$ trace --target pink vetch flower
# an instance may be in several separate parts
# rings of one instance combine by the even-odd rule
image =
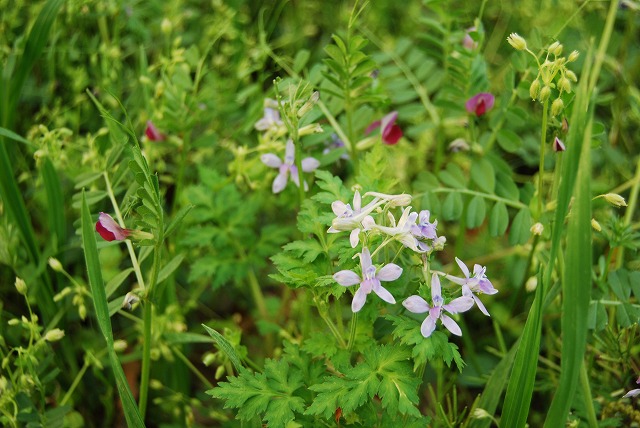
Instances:
[[[429,313],[421,325],[421,333],[426,339],[432,334],[436,327],[436,321],[439,319],[444,326],[453,334],[458,336],[462,335],[461,329],[454,320],[444,313],[445,311],[451,314],[455,314],[467,311],[473,306],[474,302],[472,298],[467,296],[458,297],[447,304],[443,304],[444,300],[441,294],[441,286],[439,276],[434,273],[432,277],[431,286],[431,291],[433,306],[431,306],[421,297],[417,295],[412,295],[403,302],[403,306],[411,312],[420,314],[427,312]]]
[[[151,141],[164,141],[166,138],[166,136],[158,130],[151,120],[148,120],[146,123],[145,136]]]
[[[566,146],[557,136],[554,138],[553,147],[554,152],[562,152],[566,151]]]
[[[475,115],[479,117],[485,114],[485,113],[493,108],[495,100],[495,97],[490,93],[483,93],[485,92],[477,94],[471,98],[465,103],[465,107],[468,112]]]
[[[401,267],[393,263],[389,263],[379,270],[373,265],[370,253],[368,248],[365,246],[360,254],[362,277],[351,270],[343,270],[338,272],[333,275],[334,280],[342,286],[349,287],[359,283],[361,285],[356,292],[352,301],[352,311],[355,313],[361,310],[366,301],[367,295],[373,291],[384,301],[391,304],[397,303],[389,291],[382,287],[381,281],[393,281],[399,278],[403,270]]]
[[[104,239],[110,242],[116,240],[121,241],[127,239],[133,231],[129,229],[125,229],[119,226],[110,215],[100,211],[98,222],[96,224],[96,230],[100,235]]]
[[[261,155],[261,161],[269,167],[280,169],[272,184],[272,193],[280,193],[286,186],[290,174],[292,180],[298,187],[300,184],[298,170],[295,164],[295,147],[292,140],[288,140],[286,144],[284,161],[274,154],[269,153]],[[303,172],[311,172],[318,168],[320,162],[311,156],[301,160],[301,165]],[[304,185],[305,190],[308,190],[308,185],[305,180]]]
[[[622,398],[625,398],[634,397],[640,394],[640,389],[633,389],[626,393]],[[640,377],[636,380],[636,384],[640,384]]]
[[[470,276],[470,272],[466,265],[461,260],[456,257],[455,260],[465,276],[465,278],[460,278],[449,275],[446,276],[449,280],[457,284],[461,285],[463,296],[467,296],[473,298],[473,299],[482,313],[487,316],[491,316],[490,315],[483,304],[475,293],[479,293],[491,295],[495,294],[499,291],[494,288],[491,282],[486,276],[486,268],[475,263],[474,267],[473,276]]]
[[[365,135],[371,133],[374,129],[381,128],[382,141],[388,145],[395,145],[403,135],[401,128],[395,124],[398,115],[397,111],[393,111],[381,119],[370,124],[365,131]]]
[[[478,44],[469,34],[477,31],[475,26],[471,27],[466,29],[464,38],[463,39],[462,44],[465,49],[471,51],[476,49],[478,45]]]

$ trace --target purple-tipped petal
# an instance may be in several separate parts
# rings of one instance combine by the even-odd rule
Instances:
[[[333,275],[333,279],[339,284],[346,287],[355,285],[361,282],[361,277],[354,272],[349,270],[343,270],[338,272]]]
[[[440,318],[444,326],[453,334],[458,336],[462,336],[462,333],[460,328],[456,322],[452,319],[446,315],[442,314]]]
[[[360,287],[356,292],[352,301],[352,312],[356,313],[360,311],[366,302],[366,298],[367,294],[363,287]]]
[[[428,303],[421,297],[416,295],[412,295],[403,301],[403,306],[408,310],[413,313],[424,313],[429,311],[430,307]]]
[[[431,287],[431,295],[435,306],[437,300],[442,300],[441,291],[441,285],[440,280],[438,275],[434,273],[432,276]]]
[[[383,287],[381,286],[379,281],[375,281],[373,285],[373,290],[380,298],[386,302],[391,304],[395,304],[396,302],[395,298],[391,295],[391,293]]]
[[[311,172],[318,168],[320,166],[320,162],[316,159],[312,157],[307,157],[301,161],[301,165],[303,172]]]
[[[397,279],[401,276],[403,269],[399,266],[393,263],[389,263],[383,267],[378,271],[377,278],[383,281],[393,281]]]
[[[263,154],[260,159],[267,166],[273,168],[279,168],[282,164],[282,163],[281,159],[276,156],[277,155],[270,153],[266,153],[268,154]]]
[[[432,334],[435,329],[436,325],[436,319],[432,318],[431,316],[427,316],[423,322],[420,330],[422,335],[426,338],[427,338]]]
[[[372,264],[371,256],[368,248],[366,247],[365,246],[360,254],[360,258],[362,270],[363,274],[368,271]]]

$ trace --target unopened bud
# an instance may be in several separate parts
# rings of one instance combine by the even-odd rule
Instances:
[[[522,37],[516,33],[511,33],[507,38],[508,43],[514,48],[521,51],[526,49],[527,47],[526,40]]]
[[[568,57],[568,62],[573,62],[577,60],[579,56],[579,52],[576,50],[575,50],[571,52],[571,53]]]
[[[134,304],[140,301],[139,297],[135,294],[131,292],[130,292],[126,294],[122,304],[122,307],[128,310],[131,310]]]
[[[216,370],[214,377],[217,381],[218,380],[224,375],[225,371],[225,367],[222,365],[220,365]]]
[[[216,358],[216,355],[213,353],[209,353],[211,352],[207,353],[203,356],[203,364],[206,366],[208,366],[215,362]]]
[[[49,342],[52,342],[57,341],[63,338],[65,334],[64,335],[64,331],[58,328],[54,328],[54,329],[48,331],[45,335],[44,339]]]
[[[553,101],[551,108],[551,114],[552,116],[556,116],[561,113],[564,108],[564,104],[561,98],[558,98]]]
[[[117,339],[119,340],[115,340],[113,344],[113,347],[116,352],[120,352],[124,351],[127,347],[128,346],[126,341],[122,339]]]
[[[161,32],[166,35],[170,34],[172,30],[172,24],[170,20],[166,18],[164,18],[161,23]]]
[[[26,296],[27,292],[27,288],[26,284],[24,280],[18,277],[16,277],[15,282],[15,286],[19,294]]]
[[[531,233],[538,236],[542,235],[544,228],[543,224],[539,222],[536,222],[530,229]]]
[[[541,90],[539,94],[539,98],[542,102],[546,101],[549,97],[551,93],[551,88],[548,86],[544,86]]]
[[[481,419],[489,418],[493,417],[484,409],[480,408],[475,408],[477,409],[474,409],[472,417],[475,419]]]
[[[85,305],[84,304],[80,304],[78,307],[78,313],[80,318],[84,321],[86,318],[87,313],[87,309]]]
[[[577,77],[574,72],[570,70],[566,70],[565,72],[565,76],[569,79],[574,82],[577,82]]]
[[[527,292],[533,292],[537,288],[538,282],[537,278],[536,276],[532,276],[527,280],[525,284],[525,288]]]
[[[531,95],[532,100],[536,100],[540,91],[540,81],[536,78],[532,83],[530,87],[530,97]]]
[[[309,100],[303,104],[303,106],[298,110],[297,115],[298,117],[302,117],[306,114],[312,109],[319,99],[319,93],[318,91],[314,91]]]
[[[558,88],[563,91],[569,93],[571,92],[571,84],[569,80],[565,77],[561,77],[558,82]]]
[[[598,232],[599,232],[602,230],[601,226],[598,221],[593,218],[591,220],[591,225],[594,230]]]
[[[150,388],[155,390],[159,390],[163,388],[163,384],[158,380],[156,379],[152,379],[149,384]]]
[[[561,152],[566,151],[566,148],[563,142],[556,136],[554,139],[553,146],[553,150],[556,152]]]
[[[437,239],[433,240],[433,249],[436,251],[443,251],[446,243],[446,237],[444,236],[439,236]]]
[[[607,193],[609,194],[599,195],[602,197],[609,203],[614,206],[618,207],[627,206],[626,202],[624,198],[618,194],[611,193]]]
[[[319,124],[315,123],[314,124],[310,124],[303,127],[299,129],[298,134],[300,137],[313,134],[315,133],[319,133],[324,132],[322,128]]]
[[[548,51],[556,56],[557,56],[561,55],[563,48],[563,47],[560,43],[556,41],[551,45],[549,46]]]
[[[54,271],[59,272],[63,272],[63,268],[62,265],[58,259],[51,257],[48,259],[48,263],[49,265]]]

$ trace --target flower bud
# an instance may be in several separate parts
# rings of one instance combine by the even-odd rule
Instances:
[[[225,367],[222,365],[220,365],[216,370],[214,377],[217,381],[218,380],[224,375],[225,371]]]
[[[446,243],[446,237],[444,236],[439,236],[438,238],[433,241],[433,249],[436,251],[443,251]]]
[[[561,152],[566,151],[566,147],[562,141],[556,136],[554,139],[553,146],[553,150],[556,152]]]
[[[361,151],[369,148],[373,146],[379,140],[379,136],[375,135],[368,137],[361,140],[356,143],[356,148]]]
[[[15,282],[15,286],[19,294],[26,296],[27,292],[27,288],[26,284],[24,280],[18,277],[16,277]]]
[[[532,83],[530,87],[530,97],[531,95],[532,100],[536,100],[540,91],[540,81],[536,78]]]
[[[163,384],[159,380],[155,379],[151,379],[149,384],[150,388],[155,390],[159,390],[163,388]]]
[[[558,82],[558,88],[562,91],[569,93],[571,92],[571,84],[569,80],[565,77],[561,77]]]
[[[124,308],[128,310],[132,310],[132,308],[135,303],[139,302],[139,297],[135,294],[136,293],[130,292],[126,294],[122,304],[122,308]]]
[[[476,408],[473,412],[472,417],[475,419],[481,419],[488,418],[492,418],[492,416],[484,409],[480,408]]]
[[[59,272],[63,272],[63,268],[59,260],[55,259],[57,258],[50,257],[48,260],[48,263],[49,265],[54,271]]]
[[[84,304],[80,304],[78,307],[78,313],[80,318],[84,321],[86,318],[87,313],[87,309],[85,305]]]
[[[318,124],[317,123],[313,123],[313,124],[306,125],[299,129],[298,134],[300,137],[313,134],[315,133],[319,133],[323,132],[323,131],[322,127]]]
[[[598,232],[599,232],[602,230],[601,226],[598,221],[593,218],[591,220],[591,225],[594,230]]]
[[[546,101],[549,97],[551,93],[551,89],[550,87],[545,85],[541,90],[539,94],[539,100],[542,102]]]
[[[128,346],[126,341],[122,339],[117,339],[119,340],[115,340],[113,344],[113,347],[116,352],[120,352],[124,351],[127,347]]]
[[[516,33],[511,33],[507,38],[508,43],[514,48],[517,50],[521,51],[527,49],[527,47],[526,40],[522,37]]]
[[[216,361],[216,356],[214,353],[208,352],[203,357],[203,364],[208,367]]]
[[[301,117],[307,114],[314,106],[318,101],[319,99],[319,93],[318,91],[314,91],[308,101],[304,103],[300,109],[298,111],[296,116]]]
[[[551,114],[552,116],[556,116],[561,113],[564,108],[564,104],[561,98],[558,98],[553,101],[551,108]]]
[[[64,335],[64,331],[58,328],[54,328],[54,329],[48,331],[45,335],[44,339],[49,342],[52,342],[57,341],[63,338],[65,334]]]
[[[555,42],[549,46],[548,51],[556,56],[557,56],[561,55],[563,47],[558,41]]]
[[[170,34],[172,30],[172,24],[170,20],[166,18],[164,18],[161,23],[161,32],[166,35]]]
[[[525,286],[525,288],[527,292],[532,292],[536,290],[538,283],[537,277],[536,276],[532,276],[526,281]]]
[[[536,222],[530,229],[531,233],[538,236],[542,235],[544,228],[543,224],[539,222]]]
[[[624,198],[618,194],[611,193],[607,193],[609,194],[599,195],[602,196],[609,203],[614,206],[617,207],[627,206],[626,202]]]
[[[579,56],[579,52],[577,50],[573,50],[575,51],[572,51],[568,58],[568,62],[572,62],[576,61]]]
[[[566,70],[565,72],[565,76],[569,79],[574,82],[577,82],[577,77],[574,72],[570,70]]]

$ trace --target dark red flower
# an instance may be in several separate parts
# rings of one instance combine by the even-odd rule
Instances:
[[[381,119],[370,124],[365,131],[367,135],[375,129],[379,127],[381,128],[381,133],[382,139],[385,144],[392,145],[396,144],[403,135],[401,128],[395,124],[398,115],[397,111],[393,111]]]
[[[104,240],[110,241],[119,240],[117,241],[125,240],[130,235],[132,231],[128,229],[124,229],[117,224],[111,216],[105,213],[100,212],[99,218],[96,224],[96,230]]]
[[[151,120],[149,120],[146,124],[145,134],[147,138],[151,141],[161,141],[165,140],[166,136],[158,130]]]
[[[470,113],[475,114],[478,118],[494,107],[495,97],[491,93],[479,93],[467,101],[465,105],[466,110]]]

